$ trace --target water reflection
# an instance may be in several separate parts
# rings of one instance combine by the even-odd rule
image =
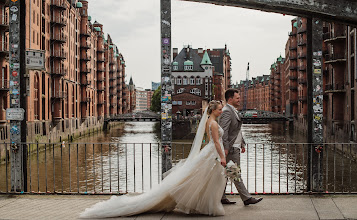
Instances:
[[[32,153],[29,158],[28,170],[30,191],[51,192],[57,191],[89,193],[96,192],[110,193],[125,192],[140,192],[145,191],[158,184],[161,180],[161,150],[158,144],[148,144],[158,142],[160,137],[159,123],[149,122],[129,122],[105,132],[92,136],[87,136],[67,145],[63,148],[53,145],[35,145],[31,146]],[[300,143],[305,142],[305,137],[293,133],[283,124],[276,123],[267,125],[243,125],[243,132],[245,139],[248,144],[246,153],[241,155],[242,178],[250,192],[271,193],[302,192],[306,189],[307,171],[306,167],[308,151],[307,146],[299,144],[284,145],[278,143]],[[352,174],[357,172],[355,161],[349,159],[349,155],[337,153],[333,145],[325,149],[324,159],[325,163],[323,172],[324,178],[324,188],[328,191],[356,191],[357,176]],[[173,144],[172,154],[174,163],[188,156],[192,140],[174,140],[181,143]],[[5,165],[1,164],[0,169],[0,191],[6,191]],[[227,192],[237,192],[230,184],[227,188]],[[8,167],[8,184],[10,181],[10,167]]]

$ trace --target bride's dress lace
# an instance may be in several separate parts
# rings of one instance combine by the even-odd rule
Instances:
[[[192,149],[188,158],[175,166],[170,173],[160,184],[148,192],[138,195],[134,195],[112,196],[111,199],[96,204],[92,207],[85,210],[80,216],[83,218],[99,218],[135,215],[146,212],[159,212],[163,211],[168,212],[176,209],[187,214],[192,213],[211,215],[215,216],[220,215],[224,215],[225,212],[220,201],[225,187],[226,181],[224,170],[220,163],[218,154],[211,136],[211,130],[209,125],[210,142],[201,150],[199,151],[202,140],[205,122],[207,121],[207,116],[206,119],[201,121]],[[222,141],[223,129],[219,127],[219,134],[222,150],[223,146]]]

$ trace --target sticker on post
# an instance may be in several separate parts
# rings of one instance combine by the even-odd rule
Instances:
[[[24,120],[24,116],[25,110],[22,108],[9,108],[7,109],[6,110],[6,120],[17,120],[21,121]]]

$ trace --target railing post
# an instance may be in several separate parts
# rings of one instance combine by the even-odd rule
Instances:
[[[162,154],[162,173],[166,172],[167,170],[171,169],[172,165],[171,157],[172,133],[172,97],[171,74],[171,41],[172,43],[171,34],[171,0],[161,0],[161,60],[161,128]]]
[[[322,123],[323,115],[323,97],[322,62],[323,64],[322,55],[323,28],[321,19],[311,18],[307,18],[307,73],[307,88],[308,90],[307,95],[308,113],[307,117],[308,127],[308,140],[309,145],[308,172],[312,172],[308,176],[308,191],[318,192],[322,190],[322,177],[323,157],[322,153],[323,133]]]

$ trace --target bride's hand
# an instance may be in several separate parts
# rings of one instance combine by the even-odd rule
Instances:
[[[221,157],[221,165],[224,167],[226,167],[226,160],[224,156],[222,159]]]

